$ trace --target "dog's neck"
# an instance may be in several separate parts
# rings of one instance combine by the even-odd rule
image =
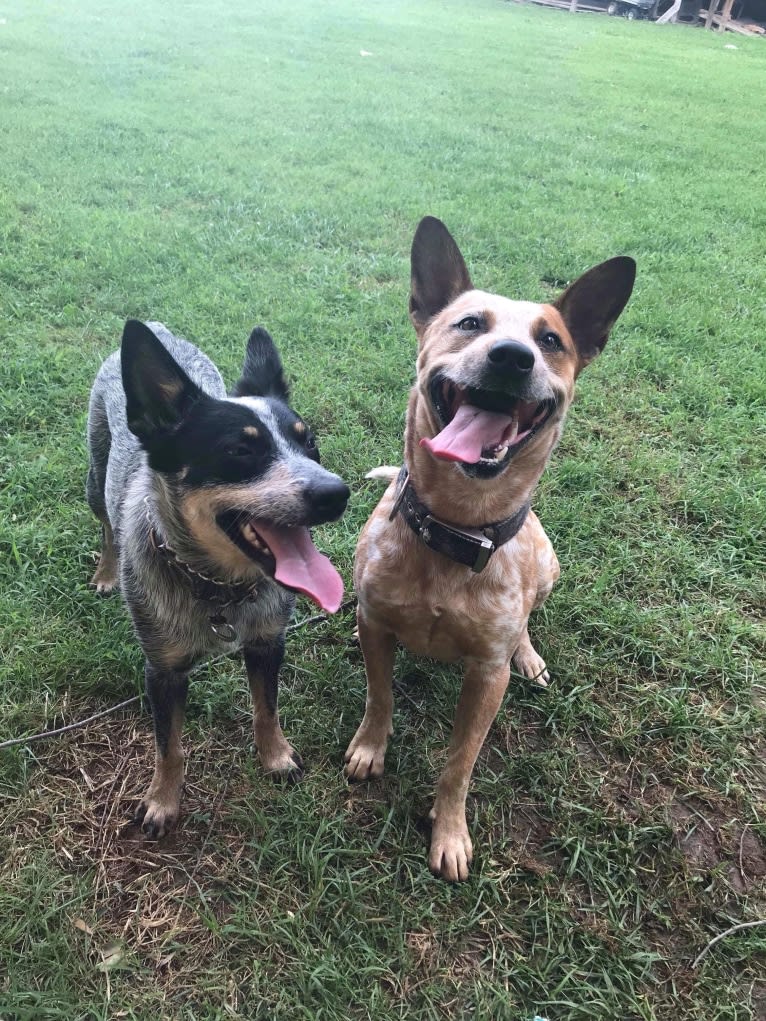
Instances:
[[[179,510],[172,491],[172,485],[156,473],[150,471],[150,486],[151,494],[145,502],[147,520],[154,533],[150,538],[153,545],[160,544],[171,550],[176,560],[194,573],[213,579],[216,584],[236,585],[254,583],[264,576],[254,564],[251,573],[233,575],[229,569],[196,541],[188,524]],[[221,532],[221,537],[215,536],[225,548],[229,541]]]
[[[147,517],[155,532],[158,540],[172,549],[180,559],[196,569],[210,568],[205,553],[198,548],[175,505],[169,485],[158,475],[150,471],[151,483],[151,494],[145,501]]]
[[[405,432],[405,461],[413,484],[420,498],[435,516],[452,523],[466,527],[474,527],[508,518],[526,503],[531,502],[534,491],[561,432],[561,422],[553,425],[519,452],[505,471],[495,480],[483,480],[469,477],[454,463],[437,460],[419,444],[423,436],[432,436],[436,430],[429,411],[416,386],[410,395]]]

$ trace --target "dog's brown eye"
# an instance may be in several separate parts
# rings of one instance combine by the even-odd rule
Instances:
[[[562,350],[563,346],[559,337],[556,333],[549,331],[541,336],[538,342],[540,347],[549,351],[555,351]]]
[[[481,328],[481,322],[479,318],[475,316],[467,316],[457,323],[456,325],[458,329],[464,332],[478,332]]]
[[[253,452],[251,447],[246,444],[236,444],[226,449],[226,452],[228,456],[240,458],[250,456]]]
[[[320,463],[320,455],[318,445],[315,437],[312,433],[308,433],[304,441],[304,447],[307,456],[318,463]]]

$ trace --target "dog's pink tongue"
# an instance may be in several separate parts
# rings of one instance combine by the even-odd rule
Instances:
[[[343,582],[339,574],[327,557],[318,552],[312,541],[308,528],[302,527],[277,528],[273,526],[265,526],[257,521],[257,530],[271,550],[276,560],[275,581],[310,597],[325,611],[333,613],[339,609],[343,595]]]
[[[482,449],[496,447],[502,443],[504,434],[513,423],[512,417],[505,414],[487,411],[465,403],[460,406],[451,422],[433,439],[423,438],[420,442],[434,457],[445,460],[474,463],[480,461]]]

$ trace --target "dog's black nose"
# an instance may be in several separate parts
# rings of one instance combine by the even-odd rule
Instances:
[[[491,346],[488,353],[488,359],[495,372],[510,376],[521,376],[528,375],[534,366],[535,360],[534,352],[526,345],[518,341],[510,340],[500,340]]]
[[[317,523],[332,520],[341,516],[345,510],[350,494],[349,487],[340,480],[328,480],[330,481],[315,482],[306,488],[306,497]]]

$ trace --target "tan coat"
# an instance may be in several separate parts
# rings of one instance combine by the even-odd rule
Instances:
[[[474,289],[457,246],[441,222],[428,217],[421,222],[413,242],[410,311],[419,341],[417,380],[410,397],[405,435],[405,461],[414,490],[433,516],[462,528],[485,526],[509,517],[529,500],[560,435],[579,371],[604,347],[610,329],[631,294],[635,268],[631,259],[614,259],[584,274],[552,306],[518,301]],[[392,731],[392,669],[396,641],[414,653],[449,662],[463,662],[464,680],[446,766],[437,784],[429,862],[433,871],[449,880],[466,879],[473,848],[465,819],[465,800],[475,760],[498,709],[510,678],[510,665],[529,679],[545,685],[549,678],[545,663],[530,643],[527,627],[529,613],[545,601],[560,573],[556,555],[536,515],[531,510],[519,532],[493,554],[480,574],[427,547],[398,514],[390,521],[397,485],[393,481],[360,534],[353,573],[358,597],[359,634],[367,672],[368,690],[365,716],[346,754],[348,776],[359,780],[382,775],[385,750]],[[510,423],[491,446],[453,461],[435,441],[466,403],[480,418],[485,410]]]

